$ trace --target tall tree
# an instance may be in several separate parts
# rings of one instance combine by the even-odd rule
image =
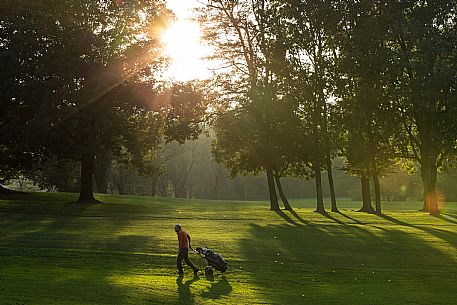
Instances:
[[[62,158],[71,158],[81,161],[81,185],[79,202],[95,202],[92,189],[95,155],[100,151],[118,151],[122,145],[120,140],[133,124],[129,118],[147,110],[144,106],[144,99],[138,104],[138,99],[133,98],[137,93],[131,91],[132,85],[146,79],[152,80],[152,72],[162,63],[158,54],[160,46],[157,40],[165,11],[163,3],[155,1],[133,2],[123,5],[101,0],[97,1],[22,2],[11,5],[7,1],[2,27],[2,53],[12,53],[16,56],[9,66],[17,84],[29,89],[22,94],[10,97],[8,101],[14,109],[26,106],[33,114],[15,122],[20,123],[23,139],[37,150],[40,146],[49,154]],[[148,86],[149,96],[153,93],[152,87]]]
[[[337,45],[335,44],[334,33],[338,18],[332,1],[304,1],[274,1],[278,9],[278,14],[283,21],[284,33],[282,37],[284,42],[288,61],[292,67],[289,79],[291,86],[297,88],[288,93],[294,95],[298,103],[297,112],[301,113],[303,124],[308,126],[304,129],[309,132],[308,137],[312,138],[314,153],[310,156],[303,156],[306,160],[311,159],[316,183],[317,206],[316,211],[325,214],[322,191],[322,180],[321,176],[322,170],[326,168],[329,173],[329,184],[331,188],[332,210],[337,212],[336,201],[332,178],[332,165],[331,158],[334,153],[333,136],[334,131],[330,130],[330,99],[334,88],[332,74]]]
[[[275,164],[280,157],[275,143],[281,130],[278,128],[281,123],[275,111],[281,104],[278,100],[276,69],[278,65],[277,56],[276,30],[280,25],[270,1],[234,0],[207,1],[206,7],[201,11],[200,20],[203,26],[207,42],[214,47],[214,53],[211,57],[221,62],[225,73],[220,74],[215,80],[215,84],[223,93],[223,99],[227,100],[228,112],[219,120],[227,124],[220,124],[216,127],[218,154],[217,160],[226,160],[226,164],[236,164],[232,170],[245,172],[262,170],[266,172],[272,211],[279,209],[273,172],[275,168]],[[223,144],[226,140],[218,137],[230,133],[229,127],[238,128],[243,125],[250,129],[244,129],[240,136],[236,146],[223,148]],[[237,155],[236,163],[231,156],[222,156],[229,151]],[[229,124],[227,118],[237,121],[240,125]],[[234,147],[239,150],[233,151]],[[254,157],[256,153],[260,154]]]
[[[420,165],[420,170],[424,192],[424,201],[423,210],[428,211],[433,215],[439,215],[439,209],[437,201],[436,184],[438,169],[444,165],[446,159],[456,153],[457,129],[457,98],[455,92],[457,88],[457,46],[455,42],[457,38],[457,1],[418,1],[411,0],[399,2],[390,1],[386,15],[391,24],[388,39],[391,43],[391,48],[399,59],[398,66],[400,70],[391,86],[396,89],[398,96],[396,100],[401,114],[401,121],[409,143],[405,156],[416,160]]]
[[[344,127],[345,131],[343,154],[347,161],[346,168],[348,172],[361,178],[363,204],[362,211],[373,212],[371,204],[369,179],[373,179],[375,186],[376,210],[381,213],[379,177],[387,173],[398,155],[396,149],[401,138],[398,111],[392,98],[392,93],[389,89],[389,84],[396,70],[391,71],[395,61],[395,56],[386,43],[389,21],[385,16],[386,4],[368,0],[366,1],[348,1],[340,8],[343,12],[338,34],[339,55],[337,60],[339,77],[337,94],[341,123]]]

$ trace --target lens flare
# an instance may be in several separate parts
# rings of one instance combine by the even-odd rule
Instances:
[[[203,58],[209,56],[209,49],[203,45],[201,41],[202,34],[199,24],[190,18],[179,18],[179,14],[177,20],[162,34],[162,41],[164,45],[164,55],[170,59],[170,65],[164,77],[175,79],[179,81],[187,81],[195,79],[205,79],[211,76],[208,62]]]

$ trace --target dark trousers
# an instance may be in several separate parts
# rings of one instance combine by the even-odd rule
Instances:
[[[190,260],[188,256],[188,249],[186,248],[180,248],[179,251],[177,259],[177,267],[179,272],[182,273],[183,271],[182,259],[183,260],[184,260],[188,266],[189,266],[195,271],[193,272],[198,271],[198,269]]]

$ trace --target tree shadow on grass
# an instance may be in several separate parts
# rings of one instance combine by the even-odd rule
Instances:
[[[417,227],[415,226],[410,224],[397,219],[392,217],[385,214],[375,214],[378,216],[386,220],[396,224],[398,225],[412,227]]]
[[[442,214],[450,218],[455,219],[457,220],[457,214],[456,214],[449,212],[445,212]]]
[[[452,291],[453,281],[449,278],[439,284],[444,273],[456,272],[455,260],[410,231],[387,228],[383,231],[363,229],[358,226],[345,226],[322,224],[315,224],[308,226],[292,226],[285,224],[265,225],[251,224],[250,236],[240,242],[241,251],[246,262],[245,269],[252,278],[253,285],[265,294],[265,301],[274,304],[350,304],[396,304],[413,303],[411,296],[404,293],[404,289],[412,289],[421,295],[416,299],[416,304],[425,304],[435,302],[443,295],[435,290],[439,287]],[[365,292],[379,293],[383,298],[363,299],[360,295],[361,286]],[[452,292],[444,294],[445,301],[449,300]],[[398,286],[388,284],[388,279],[396,282]],[[354,289],[349,288],[352,283]]]
[[[88,208],[93,205],[76,203],[77,195],[75,194],[61,193],[59,198],[56,193],[47,194],[39,193],[27,193],[26,195],[22,195],[18,197],[8,199],[6,203],[0,206],[0,213],[5,213],[15,215],[23,214],[27,217],[26,215],[38,215],[73,216],[75,217],[83,215]]]
[[[21,200],[28,199],[26,198],[31,195],[28,193],[27,193],[15,191],[10,192],[12,193],[0,193],[0,200]]]
[[[444,213],[438,216],[433,216],[435,217],[449,223],[453,224],[457,224],[457,220],[455,220],[455,218],[451,216],[449,216],[449,214]]]
[[[364,225],[366,224],[354,218],[347,215],[340,211],[337,211],[339,212],[335,212],[346,218],[356,223],[357,224]]]
[[[333,221],[341,225],[345,225],[346,226],[347,224],[343,222],[338,219],[335,218],[327,212],[321,212],[323,213],[318,213],[320,214],[328,219]]]
[[[293,219],[283,211],[279,210],[274,212],[277,214],[286,221],[290,224],[295,225],[293,226],[306,225],[311,225],[303,219],[300,215],[293,210],[289,211],[286,212],[288,212],[296,218],[299,222],[299,223],[294,219]],[[346,225],[346,224],[335,218],[328,213],[326,212],[322,212],[324,213],[316,212],[319,214],[325,217],[330,220],[342,225]]]
[[[380,217],[386,220],[396,224],[402,226],[410,227],[423,232],[431,235],[444,241],[445,241],[453,247],[457,249],[457,235],[453,232],[443,230],[436,228],[416,225],[405,222],[384,214],[376,214]],[[442,219],[440,216],[435,218]]]
[[[290,224],[295,225],[295,226],[298,225],[297,223],[284,212],[280,210],[275,210],[274,212],[277,214],[286,221]]]
[[[298,214],[295,210],[290,210],[289,212],[302,223],[304,224],[308,224],[308,222],[307,222],[299,215]]]
[[[48,299],[50,303],[68,303],[125,304],[137,299],[139,303],[151,299],[150,290],[140,288],[132,300],[131,294],[134,287],[124,284],[125,279],[133,280],[141,287],[141,281],[136,282],[137,276],[150,276],[151,265],[156,269],[163,270],[169,267],[170,261],[168,257],[147,254],[160,242],[153,237],[131,232],[127,229],[137,218],[121,217],[104,217],[83,214],[89,205],[61,201],[41,200],[32,195],[30,200],[13,203],[1,212],[6,216],[2,222],[2,233],[0,237],[0,244],[2,259],[2,283],[0,288],[4,289],[1,296],[8,298],[11,303],[22,303],[31,304],[43,302]],[[169,303],[171,301],[155,294],[151,303]]]
[[[288,215],[284,212],[280,210],[274,212],[290,224],[295,225],[293,226],[306,225],[311,225],[311,224],[305,221],[295,210],[287,211],[296,218],[299,222],[299,223],[293,219]],[[317,213],[332,221],[341,225],[347,225],[347,224],[337,219],[327,212],[315,212]]]

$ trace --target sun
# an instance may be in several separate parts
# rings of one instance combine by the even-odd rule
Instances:
[[[176,13],[177,17],[175,22],[170,25],[164,32],[162,36],[162,41],[164,45],[164,55],[170,59],[170,65],[164,76],[168,78],[180,81],[187,81],[197,79],[205,79],[210,77],[209,63],[203,58],[209,55],[208,48],[203,45],[201,41],[202,33],[198,23],[187,17],[183,17]]]

